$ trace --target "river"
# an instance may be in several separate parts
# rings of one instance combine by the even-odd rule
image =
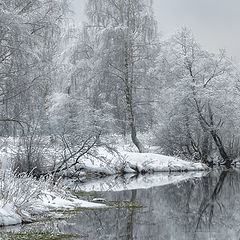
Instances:
[[[62,233],[73,234],[75,239],[106,240],[134,239],[141,240],[201,240],[205,239],[214,240],[240,240],[240,171],[234,170],[229,171],[213,171],[209,173],[200,173],[162,174],[139,176],[129,176],[125,178],[116,177],[87,181],[83,183],[75,183],[72,188],[76,194],[85,199],[92,200],[101,200],[111,207],[98,210],[91,209],[81,210],[69,216],[67,220],[61,221],[51,221],[47,223],[41,223],[41,227],[51,229]],[[22,231],[27,226],[20,226],[17,231]],[[27,228],[32,227],[28,225]]]

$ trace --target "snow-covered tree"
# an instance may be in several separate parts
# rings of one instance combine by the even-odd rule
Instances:
[[[239,115],[238,104],[240,100],[237,92],[235,72],[233,65],[222,50],[219,54],[212,54],[203,50],[196,42],[189,30],[185,29],[178,33],[166,43],[162,64],[163,74],[166,80],[164,89],[162,93],[162,103],[168,104],[164,107],[165,111],[166,120],[164,128],[168,145],[175,149],[188,155],[194,155],[206,162],[210,154],[213,147],[218,149],[221,157],[227,162],[231,161],[230,151],[228,142],[233,140],[232,137],[239,139],[239,134],[233,134],[239,132],[237,121]]]
[[[115,125],[122,129],[122,133],[126,132],[126,127],[125,123],[129,123],[132,140],[140,152],[144,151],[144,148],[137,137],[137,129],[148,129],[152,121],[151,115],[153,110],[150,103],[153,100],[151,92],[155,78],[156,59],[159,49],[159,45],[156,26],[152,10],[151,1],[135,0],[122,0],[118,1],[104,0],[89,0],[87,6],[88,22],[84,25],[83,35],[75,54],[81,54],[81,58],[77,58],[78,70],[82,70],[80,74],[84,76],[88,91],[93,107],[97,109],[104,109],[107,103],[115,119]]]
[[[45,113],[44,105],[45,98],[48,94],[48,83],[53,74],[53,59],[56,53],[58,44],[57,38],[59,38],[60,32],[60,27],[68,10],[67,1],[45,0],[36,0],[30,1],[24,0],[20,1],[10,0],[2,0],[0,4],[0,72],[1,78],[0,82],[1,100],[1,120],[6,123],[1,130],[1,134],[17,134],[15,124],[8,125],[11,120],[21,121],[29,123],[43,120]]]

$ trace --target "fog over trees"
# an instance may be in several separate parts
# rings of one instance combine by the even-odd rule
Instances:
[[[210,164],[215,161],[224,163],[228,166],[239,157],[240,137],[240,82],[238,69],[222,49],[216,54],[203,50],[189,29],[183,28],[169,38],[164,40],[159,36],[157,23],[154,18],[151,0],[88,0],[86,8],[87,20],[81,28],[73,25],[71,20],[70,1],[56,0],[0,0],[0,136],[4,139],[10,137],[17,140],[17,148],[12,156],[14,169],[20,172],[32,172],[38,176],[51,172],[60,172],[70,168],[75,173],[85,167],[80,163],[84,155],[98,157],[97,147],[102,147],[114,152],[111,145],[112,137],[119,139],[129,135],[138,152],[149,152],[150,143],[146,144],[148,137],[152,139],[153,144],[159,147],[159,153],[172,156],[177,156],[183,159]],[[54,161],[48,162],[49,154]]]

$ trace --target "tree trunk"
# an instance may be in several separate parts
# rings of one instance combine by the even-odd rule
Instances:
[[[125,92],[125,94],[127,106],[128,120],[130,125],[131,131],[131,137],[132,141],[138,149],[138,150],[140,153],[144,152],[144,148],[143,146],[137,137],[136,127],[135,124],[135,120],[133,110],[132,102],[132,98],[130,94],[129,89],[130,88],[126,87]]]
[[[130,74],[129,73],[129,50],[128,45],[126,42],[125,49],[126,47],[125,60],[125,75],[124,79],[125,91],[124,90],[126,101],[127,109],[128,119],[131,130],[131,137],[132,141],[138,149],[138,150],[140,153],[144,152],[144,148],[143,146],[137,137],[137,135],[135,123],[135,119],[133,109],[133,66],[133,62],[131,62],[131,67],[132,69]],[[131,77],[129,76],[131,74]]]
[[[199,121],[204,133],[210,132],[211,135],[218,149],[221,156],[225,162],[225,166],[228,168],[232,167],[231,166],[232,160],[231,160],[226,152],[222,142],[219,136],[218,135],[216,130],[213,129],[216,127],[214,122],[213,115],[210,104],[208,102],[208,112],[209,122],[207,122],[206,118],[204,118],[201,111],[198,103],[197,100],[195,100],[198,113],[199,117]]]
[[[225,166],[228,168],[232,167],[231,166],[232,161],[229,157],[225,150],[221,140],[217,134],[215,130],[214,132],[213,130],[211,131],[210,132],[215,143],[218,148],[219,152],[221,156],[225,162]]]
[[[204,163],[208,163],[208,157],[210,153],[209,148],[209,141],[210,143],[209,134],[210,136],[209,132],[204,132],[204,134],[202,146],[202,160]]]
[[[211,135],[215,143],[218,148],[219,152],[221,156],[225,162],[225,166],[230,169],[232,161],[230,159],[227,153],[226,152],[222,142],[219,136],[218,135],[216,130],[214,130],[213,131],[215,123],[214,125],[213,115],[210,104],[208,102],[208,110],[210,121],[210,125],[212,129],[213,130],[210,130]]]

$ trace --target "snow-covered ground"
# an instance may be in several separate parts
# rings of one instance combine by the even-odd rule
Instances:
[[[118,154],[114,153],[110,153],[101,147],[99,150],[99,156],[101,156],[101,159],[91,158],[85,158],[82,164],[86,171],[91,172],[98,173],[98,172],[107,174],[108,175],[112,175],[120,173],[132,173],[169,172],[197,171],[203,171],[208,169],[207,165],[200,163],[196,163],[179,159],[179,158],[152,153],[142,153],[119,151]]]
[[[110,175],[123,174],[132,173],[130,174],[165,172],[165,174],[158,175],[154,174],[147,174],[139,177],[133,181],[133,178],[126,176],[123,184],[113,178],[106,180],[95,180],[81,185],[81,190],[91,191],[110,190],[119,191],[123,189],[130,189],[156,186],[174,183],[194,177],[199,177],[205,173],[195,172],[207,170],[207,166],[201,163],[194,163],[189,161],[185,161],[175,157],[161,155],[158,151],[149,145],[148,148],[151,152],[147,153],[137,153],[135,147],[129,142],[119,140],[114,141],[111,147],[116,149],[116,151],[110,151],[106,148],[100,147],[96,149],[97,154],[82,157],[78,167],[83,169],[82,174],[90,173]],[[18,151],[18,139],[8,138],[6,139],[0,139],[0,165],[2,170],[0,173],[0,226],[17,224],[24,222],[30,221],[42,214],[54,210],[58,210],[71,209],[79,207],[84,208],[93,208],[106,207],[102,204],[93,203],[77,199],[67,192],[63,185],[59,186],[51,184],[51,179],[43,180],[45,179],[36,180],[25,175],[17,178],[10,170],[13,157]],[[58,162],[61,161],[61,149],[56,145],[43,150],[45,162],[44,163],[44,168],[58,166]],[[172,174],[168,175],[169,172],[183,172],[178,174]],[[68,173],[76,170],[72,169],[67,169]]]
[[[195,163],[182,160],[174,157],[151,153],[129,153],[125,152],[124,155],[129,168],[131,169],[138,170],[139,172],[143,171],[150,172],[162,172],[183,171],[202,171],[208,168],[205,165],[201,163]]]
[[[81,159],[80,163],[78,167],[84,169],[83,172],[94,173],[99,173],[108,175],[112,175],[120,173],[125,173],[158,172],[188,171],[202,171],[208,169],[208,168],[205,164],[182,160],[178,158],[170,156],[166,156],[159,154],[155,147],[149,145],[148,147],[149,153],[140,153],[136,152],[136,149],[131,142],[120,138],[120,140],[115,142],[113,140],[110,147],[117,150],[115,151],[108,151],[106,148],[100,147],[96,150],[98,155],[84,155]],[[9,169],[11,166],[11,158],[15,151],[17,152],[16,140],[9,137],[1,147],[0,156],[0,164],[3,169]],[[61,161],[62,151],[55,146],[53,147],[49,147],[44,153],[45,161],[44,165],[47,167],[52,168],[53,165],[57,166],[59,161]],[[71,172],[71,169],[66,170]],[[73,163],[74,159],[72,159]]]
[[[62,185],[53,185],[50,179],[45,180],[43,179],[37,180],[31,177],[24,175],[17,177],[10,171],[5,171],[0,173],[0,226],[3,226],[19,224],[23,222],[30,222],[36,219],[40,216],[44,214],[48,214],[51,210],[71,210],[78,207],[83,208],[101,208],[106,206],[102,204],[93,203],[77,199],[67,192]]]
[[[141,134],[141,139],[147,151],[146,153],[138,153],[136,146],[132,142],[130,136],[122,137],[117,135],[115,136],[109,136],[107,141],[108,141],[112,149],[116,149],[116,152],[110,152],[104,148],[101,147],[97,149],[99,158],[98,160],[94,157],[85,157],[82,162],[82,166],[87,170],[85,171],[96,173],[100,172],[108,175],[112,175],[120,173],[130,173],[153,172],[170,172],[193,171],[203,171],[209,169],[205,164],[188,161],[183,160],[176,157],[162,155],[159,147],[154,145],[154,137],[150,134]]]
[[[17,207],[10,203],[4,204],[2,200],[0,200],[0,226],[4,226],[20,224],[24,222],[28,222],[33,220],[39,215],[49,212],[53,210],[71,210],[77,208],[102,208],[106,206],[103,204],[93,203],[71,197],[67,198],[67,199],[61,196],[56,195],[55,193],[49,192],[44,192],[43,196],[39,196],[39,199],[36,199],[36,202],[29,208],[29,212],[28,210],[23,211]]]

